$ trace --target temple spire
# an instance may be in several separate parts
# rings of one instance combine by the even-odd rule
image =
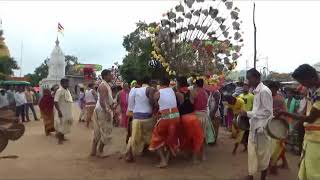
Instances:
[[[0,57],[10,57],[10,53],[9,50],[4,41],[5,39],[3,36],[2,20],[0,17]]]
[[[59,40],[57,36],[56,42],[55,40],[56,46],[59,46]]]

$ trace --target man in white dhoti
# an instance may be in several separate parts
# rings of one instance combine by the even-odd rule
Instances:
[[[247,71],[247,77],[250,86],[254,89],[253,91],[254,95],[253,110],[248,112],[241,112],[241,114],[250,117],[250,128],[248,144],[248,174],[247,180],[253,180],[253,175],[259,171],[261,171],[261,180],[266,180],[268,166],[272,153],[272,149],[271,138],[267,134],[265,129],[267,124],[269,120],[273,118],[273,103],[272,94],[269,88],[264,85],[261,81],[261,74],[254,68]]]
[[[114,99],[113,101],[111,86],[108,84],[111,82],[112,78],[111,71],[109,70],[103,70],[101,74],[102,80],[102,81],[98,88],[98,99],[96,107],[94,111],[93,118],[94,135],[93,140],[92,147],[91,156],[96,156],[97,152],[97,146],[99,145],[98,151],[100,155],[101,154],[103,153],[103,149],[105,145],[109,143],[111,139],[111,134],[113,125],[112,121],[113,119],[113,110],[112,112],[113,107]]]
[[[69,80],[64,78],[65,79],[61,79],[61,84],[60,88],[56,91],[54,99],[56,111],[57,113],[55,116],[54,126],[57,133],[56,135],[58,139],[58,144],[63,144],[63,141],[65,141],[65,135],[69,133],[70,133],[72,124],[73,122],[72,108],[73,100],[70,91],[68,90],[69,84]]]

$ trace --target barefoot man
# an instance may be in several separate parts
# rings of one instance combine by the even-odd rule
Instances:
[[[73,100],[70,91],[68,90],[69,86],[69,80],[65,78],[62,78],[60,84],[61,82],[61,84],[60,88],[56,91],[54,99],[55,107],[57,111],[58,115],[55,115],[54,125],[57,133],[56,136],[58,139],[58,144],[63,144],[63,141],[65,141],[65,135],[69,133],[70,133],[72,124],[73,123],[72,106]]]
[[[138,83],[139,87],[135,88],[134,92],[131,95],[130,100],[133,101],[129,103],[133,105],[133,115],[132,128],[132,132],[131,136],[128,141],[126,153],[126,161],[129,162],[135,161],[134,156],[141,154],[146,146],[148,146],[150,142],[153,128],[155,124],[152,115],[153,106],[152,108],[154,93],[154,89],[148,85],[149,83],[147,79],[148,78],[144,78],[143,82],[139,80]]]
[[[170,156],[171,155],[175,156],[178,148],[179,142],[178,144],[177,126],[179,122],[180,116],[179,111],[177,107],[176,95],[172,88],[169,87],[170,83],[169,79],[164,76],[161,82],[161,87],[159,91],[155,93],[155,102],[158,102],[159,108],[160,117],[157,122],[155,126],[152,134],[151,143],[148,149],[152,151],[157,151],[159,154],[161,159],[160,164],[156,167],[163,168],[167,167]]]
[[[227,101],[228,105],[228,111],[231,111],[233,115],[234,119],[235,117],[236,119],[240,112],[245,111],[245,102],[239,97],[235,97],[230,94],[225,94],[224,97],[225,101]],[[232,154],[235,155],[236,155],[238,147],[241,143],[245,132],[238,127],[233,123],[232,126],[233,130],[234,129],[236,137],[236,139],[234,147]],[[244,148],[245,150],[246,148],[246,146],[243,142]]]
[[[111,135],[113,125],[112,124],[113,114],[112,109],[114,100],[113,99],[112,95],[111,86],[108,84],[111,82],[112,78],[111,71],[106,69],[101,72],[102,81],[98,88],[98,99],[96,107],[94,111],[93,120],[94,134],[92,146],[91,156],[96,156],[97,152],[97,147],[99,144],[98,152],[99,150],[99,155],[103,156],[102,155],[104,146],[109,143],[111,139],[110,135]]]
[[[267,134],[265,129],[267,124],[269,120],[273,118],[273,103],[272,94],[269,88],[261,82],[261,74],[254,68],[247,71],[247,77],[250,86],[254,89],[253,92],[255,96],[253,106],[253,110],[248,112],[243,111],[241,114],[250,117],[250,125],[248,145],[248,171],[249,175],[245,178],[248,180],[253,180],[254,173],[261,172],[261,180],[266,180],[267,172],[272,151],[271,144],[271,138]]]

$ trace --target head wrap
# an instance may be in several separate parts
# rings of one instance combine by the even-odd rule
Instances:
[[[137,83],[137,81],[135,80],[133,80],[130,85],[131,85],[131,87],[135,86]]]

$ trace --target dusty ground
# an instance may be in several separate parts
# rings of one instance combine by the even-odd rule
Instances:
[[[16,159],[0,159],[0,179],[120,179],[139,180],[146,179],[150,180],[157,179],[194,179],[227,180],[236,179],[247,174],[247,153],[239,153],[235,156],[231,155],[233,142],[225,131],[221,132],[217,146],[210,147],[208,154],[208,160],[198,165],[192,165],[191,161],[179,157],[171,161],[169,169],[158,169],[153,166],[157,163],[157,157],[152,154],[138,158],[136,163],[128,164],[121,159],[121,154],[124,150],[125,134],[125,130],[118,128],[114,129],[114,136],[112,145],[105,149],[106,153],[111,154],[109,158],[100,159],[89,157],[92,134],[92,130],[88,129],[82,124],[75,122],[71,134],[66,137],[70,140],[63,145],[58,145],[53,135],[48,137],[45,137],[42,122],[31,122],[26,124],[26,133],[22,138],[15,142],[10,142],[7,148],[0,155],[15,155],[20,156]],[[298,170],[297,164],[299,157],[289,154],[287,154],[289,160],[290,170],[281,170],[278,177],[269,176],[269,180],[295,180]],[[79,114],[75,108],[75,114]]]

